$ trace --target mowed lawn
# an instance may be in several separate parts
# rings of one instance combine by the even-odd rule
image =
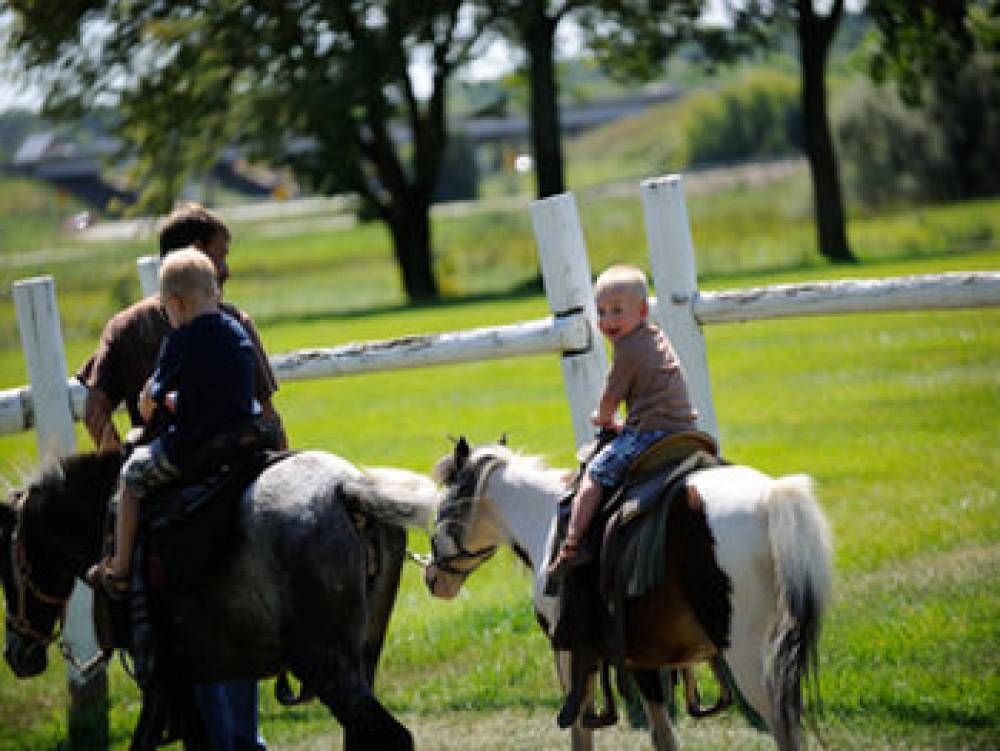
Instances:
[[[716,326],[706,329],[710,372],[726,457],[776,474],[806,472],[814,476],[836,539],[835,595],[821,644],[822,714],[815,723],[828,748],[985,749],[1000,747],[1000,502],[997,475],[1000,470],[1000,310],[976,310],[844,316]],[[504,552],[469,579],[465,593],[453,603],[430,600],[414,566],[408,564],[378,679],[378,695],[410,726],[424,749],[544,749],[568,746],[568,737],[554,726],[559,700],[550,653],[535,624],[529,601],[530,581],[512,555]],[[572,462],[571,428],[556,357],[540,357],[285,385],[276,398],[294,446],[326,448],[363,464],[403,466],[426,472],[460,432],[479,442],[507,433],[513,446],[565,467]],[[262,333],[271,352],[538,318],[548,313],[543,296],[530,292],[493,293],[417,308],[400,306],[397,291],[364,305],[337,305],[365,280],[375,285],[385,266],[341,265],[342,275],[317,265],[300,269],[302,297],[294,297],[295,281],[274,281],[294,310],[284,314],[270,302],[260,269],[296,274],[265,253],[260,241],[247,238],[244,257],[235,247],[230,298],[260,314]],[[1000,269],[996,234],[986,234],[972,248],[930,249],[841,269],[786,256],[728,270],[714,227],[702,230],[705,246],[719,245],[702,284],[708,289],[807,279],[896,275],[967,269]],[[65,736],[65,674],[54,649],[45,676],[20,683],[0,667],[0,749],[54,749]],[[277,706],[266,683],[262,688],[262,723],[272,749],[323,749],[340,747],[334,721],[317,704],[291,711]],[[769,741],[732,712],[721,718],[678,723],[684,748],[769,748]],[[116,664],[111,668],[113,746],[124,749],[137,711],[137,693]],[[0,438],[0,475],[15,485],[34,463],[33,435]],[[648,736],[623,724],[597,738],[602,748],[648,749]],[[0,350],[0,389],[25,382],[23,363],[15,345]],[[93,346],[95,335],[85,327],[66,341],[71,370]],[[601,266],[617,253],[598,238],[594,266]],[[910,230],[898,227],[861,223],[858,231],[893,234]],[[445,230],[469,243],[468,228],[456,225]],[[427,535],[413,534],[412,548],[427,550]],[[692,222],[708,210],[693,204]],[[318,279],[327,286],[319,301]]]

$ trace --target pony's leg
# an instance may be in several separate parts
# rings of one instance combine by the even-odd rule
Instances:
[[[594,704],[594,685],[593,676],[588,681],[585,695],[581,705],[581,711],[577,719],[570,727],[571,751],[593,751],[593,730],[584,726],[580,719],[587,710],[592,712]],[[570,690],[571,680],[572,657],[569,651],[557,651],[555,654],[557,671],[564,696]]]
[[[331,669],[313,668],[296,668],[295,672],[300,678],[316,688],[316,695],[332,713],[344,729],[344,751],[366,751],[370,749],[385,749],[389,751],[410,751],[414,748],[411,733],[384,708],[372,693],[362,675],[363,668],[359,654],[354,665],[341,664]]]
[[[385,749],[392,751],[410,751],[413,747],[412,735],[376,699],[367,680],[364,655],[366,619],[365,575],[367,570],[364,546],[344,545],[339,566],[332,569],[321,556],[311,561],[306,556],[296,560],[297,566],[289,573],[296,586],[291,598],[298,606],[295,618],[289,619],[283,639],[291,650],[287,667],[306,685],[311,687],[344,728],[345,750]]]
[[[381,524],[370,524],[365,532],[365,540],[371,551],[366,579],[366,599],[368,611],[363,650],[365,666],[365,675],[369,685],[374,689],[376,671],[397,593],[405,559],[406,534],[403,529]]]
[[[659,671],[653,670],[641,670],[633,673],[644,710],[649,721],[651,738],[654,751],[676,751],[679,747],[669,716],[668,708]]]

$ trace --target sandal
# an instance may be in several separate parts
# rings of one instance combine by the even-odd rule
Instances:
[[[111,569],[111,558],[106,558],[101,561],[92,565],[85,574],[84,581],[94,589],[100,587],[109,598],[115,601],[120,601],[126,598],[129,592],[129,586],[130,574],[115,574]]]

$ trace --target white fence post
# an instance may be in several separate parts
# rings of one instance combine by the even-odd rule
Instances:
[[[13,297],[31,385],[31,399],[40,459],[70,454],[76,450],[76,439],[70,403],[66,364],[53,277],[44,276],[13,283]],[[72,663],[66,663],[70,697],[69,720],[71,748],[100,748],[107,744],[107,678],[103,670],[87,680]],[[76,659],[87,662],[99,652],[92,621],[92,591],[77,581],[67,607],[63,637]]]
[[[694,304],[698,294],[694,256],[681,175],[672,175],[643,181],[640,188],[648,240],[651,268],[656,294],[656,316],[668,335],[678,355],[691,391],[691,396],[699,413],[698,426],[719,440],[718,423],[712,398],[704,337],[694,315]]]
[[[578,447],[590,440],[595,429],[589,418],[596,407],[607,371],[607,361],[602,339],[596,324],[596,310],[593,298],[591,273],[584,240],[574,197],[570,192],[533,202],[531,209],[532,223],[538,245],[543,277],[550,308],[556,318],[584,311],[590,330],[590,343],[585,349],[561,354],[561,368],[572,415],[575,442]]]
[[[15,282],[12,289],[23,348],[29,373],[39,458],[68,455],[76,449],[76,438],[70,406],[64,351],[53,278],[49,275]]]
[[[159,256],[153,255],[148,255],[137,258],[137,265],[142,297],[145,298],[157,293],[159,290],[158,271],[159,273],[160,260]]]

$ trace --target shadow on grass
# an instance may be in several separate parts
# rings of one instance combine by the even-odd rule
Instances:
[[[922,725],[934,728],[948,727],[979,731],[997,727],[997,720],[984,711],[979,712],[896,700],[885,701],[881,700],[876,704],[864,707],[839,708],[836,713],[842,717],[849,715],[869,717],[876,713],[896,720],[909,726]],[[829,713],[833,707],[828,705],[825,709],[825,713]]]
[[[437,299],[424,301],[391,303],[344,309],[339,309],[332,307],[299,312],[279,312],[255,315],[255,322],[260,325],[292,324],[325,321],[345,321],[380,315],[389,315],[422,310],[444,310],[466,306],[494,302],[511,302],[530,299],[544,294],[540,279],[529,279],[518,283],[506,289],[465,294],[443,295]]]

